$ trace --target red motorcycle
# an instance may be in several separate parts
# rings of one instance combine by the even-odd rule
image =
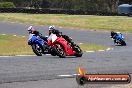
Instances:
[[[80,47],[76,44],[74,47],[74,50],[69,43],[61,36],[57,37],[56,34],[51,34],[48,39],[48,46],[53,48],[50,49],[52,49],[51,52],[53,53],[50,53],[54,55],[53,56],[57,55],[58,56],[61,58],[65,58],[67,56],[71,56],[82,57],[83,52],[82,51]]]

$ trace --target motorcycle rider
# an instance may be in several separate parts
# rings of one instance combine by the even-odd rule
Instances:
[[[114,43],[118,43],[116,42],[116,38],[119,38],[117,37],[122,35],[122,33],[121,32],[117,32],[111,31],[111,38],[115,39],[114,40]]]
[[[47,37],[43,36],[42,35],[39,31],[35,30],[33,26],[29,26],[31,27],[28,27],[28,30],[29,34],[36,34],[34,35],[38,36],[44,40],[47,41]]]
[[[29,34],[33,34],[40,37],[42,39],[47,42],[47,37],[43,36],[42,35],[39,31],[35,30],[33,26],[29,26],[28,29]],[[44,45],[43,48],[44,49],[47,47]]]
[[[69,36],[61,34],[63,33],[58,30],[54,28],[56,27],[52,26],[49,26],[49,37],[51,33],[56,34],[56,36],[61,36],[70,44],[72,45],[70,46],[74,49],[75,44],[76,45]]]

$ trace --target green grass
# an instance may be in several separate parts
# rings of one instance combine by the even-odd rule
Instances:
[[[89,29],[100,30],[104,30],[111,31],[111,30],[115,31],[128,32],[132,32],[132,19],[131,17],[123,16],[101,16],[85,15],[73,15],[57,14],[33,14],[17,13],[1,13],[0,16],[0,20],[3,21],[9,21],[25,23],[35,24],[44,25],[52,25],[64,27],[70,28],[83,29]]]
[[[32,55],[35,53],[33,53],[31,48],[28,44],[27,46],[27,37],[18,36],[6,35],[0,35],[0,56],[8,56],[23,55]],[[99,45],[93,44],[81,44],[80,46],[84,51],[89,50],[96,50],[94,51],[102,49],[106,49],[107,47]]]
[[[82,50],[87,51],[92,51],[105,50],[109,47],[101,45],[100,45],[89,43],[85,44],[81,44],[78,46],[80,46]]]
[[[19,36],[5,35],[0,35],[0,55],[3,56],[7,56],[5,55],[9,56],[20,55],[25,55],[25,54],[29,55],[33,54],[30,46],[27,45],[27,39],[28,38]]]

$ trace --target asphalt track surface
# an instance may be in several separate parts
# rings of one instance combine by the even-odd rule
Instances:
[[[114,48],[114,50],[103,52],[88,53],[84,52],[83,56],[80,58],[71,57],[63,58],[54,57],[49,55],[45,55],[41,57],[35,56],[20,56],[4,57],[0,57],[0,88],[76,88],[78,87],[75,81],[75,78],[65,77],[60,75],[72,75],[77,73],[77,69],[80,65],[81,66],[86,69],[87,73],[132,73],[132,34],[125,34],[127,46],[116,46],[114,45],[112,40],[109,38],[110,34],[109,32],[88,31],[84,30],[67,29],[67,30],[62,28],[58,28],[59,30],[68,35],[72,37],[74,41],[83,43],[87,42],[91,43],[95,43],[109,46],[110,47]],[[30,24],[11,23],[9,22],[0,22],[0,34],[6,34],[17,35],[28,36],[27,30],[26,30]],[[48,27],[46,26],[34,26],[34,27],[45,35],[49,34],[48,33]],[[102,88],[103,86],[99,87],[98,85],[94,87],[97,88]]]

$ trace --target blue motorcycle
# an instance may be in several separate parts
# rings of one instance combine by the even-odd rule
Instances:
[[[33,52],[38,56],[42,56],[42,54],[47,54],[48,52],[47,48],[46,50],[47,42],[46,41],[40,38],[40,37],[33,34],[30,34],[29,37],[28,41],[28,45],[31,45]]]
[[[119,33],[120,34],[115,34],[115,35],[111,37],[113,39],[114,43],[119,44],[123,46],[126,46],[125,38],[123,34]]]

